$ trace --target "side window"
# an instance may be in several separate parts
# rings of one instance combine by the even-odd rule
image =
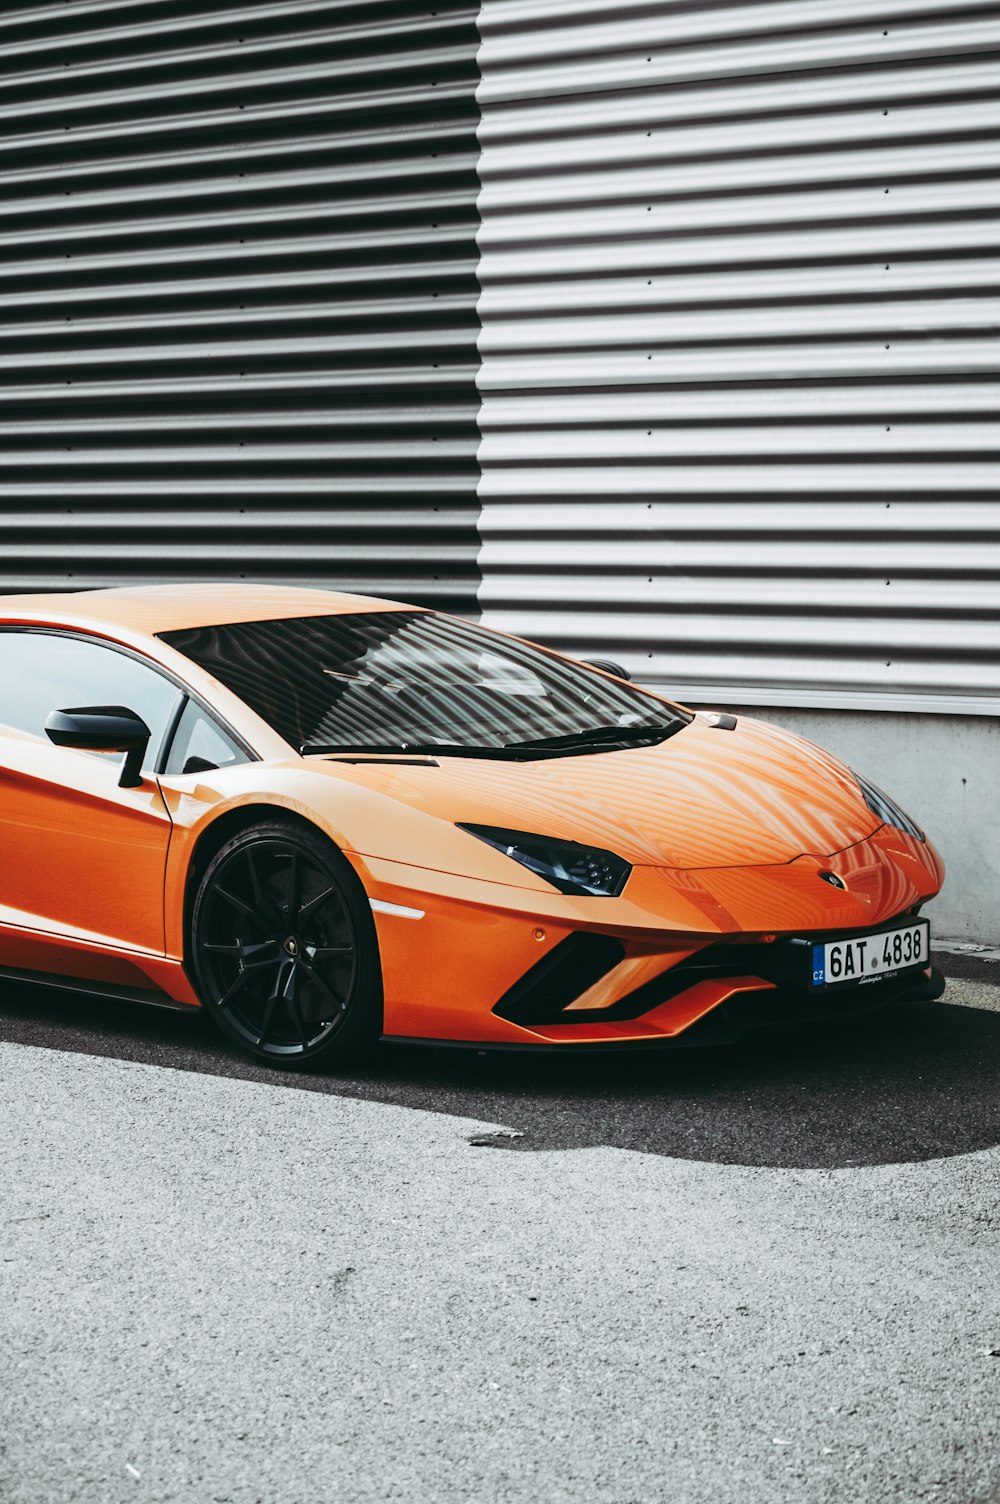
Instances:
[[[248,761],[247,756],[217,724],[214,720],[193,701],[188,699],[171,742],[164,773],[190,773],[225,767]]]
[[[159,672],[128,655],[93,641],[51,633],[15,630],[0,631],[0,723],[45,739],[45,721],[51,710],[103,705],[122,705],[141,717],[152,732],[145,763],[154,765],[179,690]],[[90,754],[112,757],[120,761],[120,754]]]

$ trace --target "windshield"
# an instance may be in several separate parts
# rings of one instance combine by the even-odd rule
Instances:
[[[656,742],[676,731],[690,718],[683,712],[626,683],[606,679],[588,668],[451,617],[416,610],[303,617],[189,629],[160,634],[162,639],[225,684],[293,746],[305,752],[386,752],[498,756],[551,756]]]

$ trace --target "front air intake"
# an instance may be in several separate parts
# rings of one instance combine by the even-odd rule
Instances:
[[[560,942],[514,984],[493,1009],[497,1015],[512,1022],[526,1026],[557,1021],[565,1008],[622,961],[626,952],[621,942],[609,936],[586,932],[576,932]]]

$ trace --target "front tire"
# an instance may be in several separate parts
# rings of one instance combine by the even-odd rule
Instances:
[[[212,858],[198,886],[192,912],[190,950],[198,995],[221,1032],[244,1052],[271,1065],[289,1068],[329,1068],[355,1061],[372,1048],[382,1031],[381,972],[374,923],[361,884],[345,860],[320,832],[285,820],[264,820],[233,835]]]

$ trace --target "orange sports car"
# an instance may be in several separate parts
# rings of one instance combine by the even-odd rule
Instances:
[[[740,715],[696,713],[631,683],[612,665],[594,666],[431,610],[321,591],[241,585],[140,588],[0,599],[0,968],[6,976],[175,1007],[206,1008],[231,1041],[272,1064],[340,1065],[380,1038],[522,1048],[682,1043],[730,1037],[762,1021],[860,1013],[888,1000],[941,995],[921,907],[940,890],[944,866],[920,829],[880,790],[810,742]]]

